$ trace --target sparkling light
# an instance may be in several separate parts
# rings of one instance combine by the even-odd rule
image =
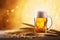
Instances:
[[[9,22],[9,20],[5,20],[8,22]]]
[[[15,10],[16,9],[12,9],[11,12],[14,12]]]

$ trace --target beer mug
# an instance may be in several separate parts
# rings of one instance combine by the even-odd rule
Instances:
[[[47,31],[52,25],[52,18],[45,13],[41,11],[39,11],[35,16],[34,21],[35,25],[35,29],[37,33],[43,33],[47,32]],[[47,27],[48,21],[49,21],[48,18],[50,19],[50,23],[51,23],[49,27]]]

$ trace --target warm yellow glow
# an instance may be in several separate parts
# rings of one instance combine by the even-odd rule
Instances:
[[[36,26],[36,30],[39,31],[45,32],[46,28],[46,23],[47,25],[46,21],[47,22],[46,18],[36,18],[36,24],[35,22]]]
[[[46,18],[37,18],[36,21],[36,26],[39,28],[44,28],[46,23],[44,22],[46,22]]]
[[[33,24],[34,24],[34,17],[35,11],[39,9],[39,10],[43,10],[49,15],[47,16],[51,16],[53,21],[52,28],[57,29],[55,30],[60,30],[60,1],[58,0],[19,0],[18,5],[19,6],[16,10],[15,8],[16,13],[15,11],[15,17],[13,22],[17,23],[16,24],[16,28],[23,27],[27,27],[27,26],[20,24],[24,22],[26,23]]]
[[[11,12],[14,12],[15,10],[16,9],[12,9]]]

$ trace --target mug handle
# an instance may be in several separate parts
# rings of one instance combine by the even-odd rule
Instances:
[[[47,22],[48,22],[50,17],[50,24],[49,28],[47,28],[47,30],[48,32],[52,25],[52,18],[53,17],[49,16],[46,18],[48,19]],[[48,24],[49,24],[49,23],[48,23]]]

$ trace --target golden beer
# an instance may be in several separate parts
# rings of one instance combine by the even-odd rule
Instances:
[[[36,25],[35,23],[36,27],[36,32],[40,33],[44,33],[46,30],[46,28],[47,18],[36,18]]]

